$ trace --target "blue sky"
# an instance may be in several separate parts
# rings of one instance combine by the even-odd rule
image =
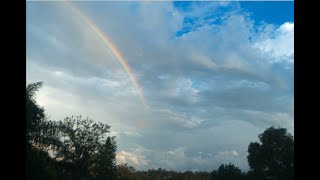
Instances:
[[[294,20],[294,2],[292,1],[274,1],[270,2],[266,1],[258,1],[254,2],[244,1],[240,3],[242,8],[246,11],[250,13],[252,19],[256,21],[258,23],[262,21],[263,22],[270,23],[278,25],[280,25],[286,22],[293,22]]]
[[[42,105],[53,120],[59,120],[72,115],[82,115],[111,125],[111,135],[117,135],[117,163],[128,163],[137,169],[162,168],[179,171],[192,170],[210,170],[218,168],[221,163],[233,163],[244,171],[248,170],[247,157],[247,148],[250,142],[258,140],[258,135],[271,125],[286,127],[293,135],[294,121],[294,75],[294,50],[293,46],[294,34],[293,2],[227,2],[72,2],[75,6],[101,30],[115,45],[129,65],[136,77],[150,108],[145,108],[129,76],[111,51],[88,25],[63,2],[27,2],[27,82],[43,81],[44,85],[37,97],[38,103]]]

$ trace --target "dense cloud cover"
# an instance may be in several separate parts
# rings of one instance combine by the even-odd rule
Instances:
[[[129,76],[112,51],[89,25],[64,2],[27,2],[27,82],[44,81],[44,87],[40,90],[37,99],[52,119],[59,120],[70,115],[80,115],[111,124],[112,134],[117,136],[118,153],[117,158],[118,163],[127,162],[138,169],[161,168],[176,170],[211,170],[216,168],[222,163],[232,162],[243,170],[247,170],[247,147],[251,141],[256,141],[259,134],[271,125],[286,127],[293,135],[294,121],[294,88],[294,68],[294,22],[285,22],[280,25],[254,21],[238,2],[209,2],[181,4],[169,2],[73,2],[74,6],[81,10],[114,44],[127,62],[138,81],[149,107],[144,106]]]

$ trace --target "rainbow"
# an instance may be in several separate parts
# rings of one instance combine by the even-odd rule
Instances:
[[[112,52],[116,58],[120,63],[129,76],[135,88],[138,92],[141,100],[144,106],[148,108],[149,108],[149,106],[144,96],[141,86],[140,86],[136,77],[132,70],[120,52],[108,37],[100,30],[98,26],[83,13],[74,5],[70,3],[72,2],[65,1],[69,6],[72,10],[74,12],[88,25],[102,41],[104,45],[106,45]]]

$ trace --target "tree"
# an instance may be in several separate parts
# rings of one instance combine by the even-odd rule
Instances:
[[[97,156],[97,172],[98,176],[102,179],[109,179],[111,180],[116,178],[116,173],[117,169],[116,164],[116,158],[115,160],[116,154],[116,145],[115,138],[114,136],[112,137],[108,137],[105,143],[101,148]]]
[[[51,148],[59,142],[57,134],[58,132],[55,125],[55,122],[51,121],[49,121],[45,113],[45,112],[44,108],[39,106],[36,102],[35,97],[37,91],[42,87],[43,83],[44,82],[39,82],[35,83],[31,83],[27,85],[26,90],[26,145],[29,146],[36,146],[39,150],[39,148],[43,150],[48,147],[51,146]]]
[[[210,179],[212,180],[216,180],[217,178],[217,170],[212,170],[210,174]]]
[[[220,165],[216,174],[216,179],[219,180],[239,180],[241,179],[243,175],[240,169],[232,164],[230,163],[228,164],[224,164]]]
[[[89,177],[99,179],[108,176],[108,179],[112,179],[111,176],[115,174],[115,156],[116,146],[114,138],[106,138],[105,135],[109,132],[110,126],[102,123],[95,123],[89,118],[84,119],[80,116],[75,117],[71,116],[64,119],[64,121],[60,121],[57,125],[58,130],[59,129],[61,145],[60,146],[56,153],[56,159],[72,165],[71,173],[74,179],[88,178]]]
[[[135,168],[134,167],[129,165],[126,163],[118,165],[117,166],[118,179],[123,180],[129,180],[134,179],[133,176],[136,172]],[[150,171],[149,169],[148,173],[149,175],[149,171]]]
[[[35,99],[36,93],[43,84],[42,82],[28,84],[26,88],[26,163],[26,178],[35,180],[40,179],[80,179],[84,178],[91,179],[109,179],[111,180],[116,178],[116,164],[115,160],[116,154],[116,146],[115,137],[106,137],[105,135],[109,132],[110,126],[102,123],[94,123],[90,118],[82,119],[82,116],[64,118],[64,121],[50,121],[46,115],[44,108],[39,106]],[[49,156],[50,151],[54,153]],[[51,156],[55,156],[53,159]]]
[[[40,132],[41,128],[40,127],[45,118],[45,116],[44,109],[37,104],[35,100],[35,97],[36,93],[43,84],[42,82],[39,82],[35,83],[31,83],[27,85],[26,90],[26,135],[27,145],[31,144],[32,142],[37,140],[40,136]]]
[[[261,134],[259,136],[260,143],[256,142],[253,143],[251,142],[248,148],[248,162],[253,172],[257,178],[275,178],[278,180],[287,179],[285,180],[293,179],[293,167],[294,163],[293,159],[294,153],[294,143],[293,136],[284,128],[280,128],[270,127]]]
[[[57,174],[54,168],[54,162],[45,150],[45,148],[50,146],[50,144],[57,140],[54,135],[55,133],[52,122],[48,121],[43,107],[41,107],[37,104],[35,99],[36,93],[43,84],[42,82],[28,84],[26,88],[26,151],[26,179],[30,179],[34,180],[41,179],[55,179]]]
[[[44,179],[53,180],[57,179],[57,173],[55,169],[55,164],[54,160],[50,157],[46,151],[41,150],[34,148],[30,149],[27,149],[27,155],[26,157],[27,161],[26,168],[27,168],[26,175],[26,179],[35,180],[40,180]]]

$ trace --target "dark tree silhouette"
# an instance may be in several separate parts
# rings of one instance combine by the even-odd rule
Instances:
[[[40,127],[45,118],[45,114],[44,109],[37,104],[35,100],[35,97],[36,93],[43,84],[42,82],[38,82],[36,83],[32,83],[27,85],[26,90],[26,140],[27,145],[29,145],[34,141],[40,139],[40,132],[41,128]]]
[[[224,164],[220,165],[220,166],[217,171],[216,175],[216,179],[219,180],[241,180],[243,175],[243,174],[239,168],[230,163],[228,164]]]
[[[58,150],[56,155],[56,159],[72,165],[72,173],[73,179],[90,178],[88,177],[99,179],[105,177],[110,177],[107,179],[111,179],[115,174],[115,158],[116,146],[114,138],[106,138],[106,133],[110,132],[110,126],[102,123],[95,123],[89,118],[84,119],[80,116],[75,117],[71,116],[73,117],[68,117],[58,123],[57,128],[59,129],[60,135],[61,145]]]
[[[217,178],[217,170],[212,170],[210,174],[210,179],[212,180],[216,180]]]
[[[36,93],[43,84],[42,82],[28,84],[26,88],[26,158],[27,162],[26,167],[26,175],[27,179],[74,179],[76,180],[84,178],[91,179],[115,179],[116,175],[116,165],[115,161],[116,153],[116,146],[115,137],[104,137],[109,132],[110,126],[100,123],[95,123],[89,118],[83,119],[79,116],[75,117],[68,117],[63,121],[56,122],[48,120],[44,108],[39,106],[36,102],[35,97]],[[50,158],[49,154],[50,150],[52,153]]]
[[[115,137],[108,137],[105,143],[101,148],[98,153],[96,161],[97,162],[96,164],[97,174],[100,179],[109,179],[111,180],[116,178],[116,170],[117,170],[115,158],[116,156],[116,146]]]
[[[294,153],[294,143],[293,136],[287,132],[286,128],[278,128],[270,127],[261,134],[259,136],[260,143],[256,142],[250,144],[248,148],[248,162],[256,178],[270,178],[280,180],[284,179],[288,180],[293,179],[293,167],[294,163],[293,159]]]
[[[54,148],[59,144],[58,133],[56,127],[55,122],[49,121],[45,113],[44,108],[39,106],[36,102],[35,97],[36,93],[43,84],[41,81],[36,83],[31,83],[27,85],[26,92],[26,142],[27,146],[37,146],[38,149],[44,150],[49,147]]]
[[[129,165],[126,163],[122,164],[117,165],[117,176],[119,180],[131,180],[135,179],[134,176],[134,175],[136,172],[135,168],[134,167]]]
[[[55,133],[52,127],[52,123],[46,120],[45,110],[37,104],[35,99],[36,93],[43,84],[42,82],[28,84],[26,88],[26,179],[38,180],[43,179],[56,179],[56,173],[54,169],[54,162],[48,154],[44,149],[50,145],[50,143],[56,140],[52,135]]]

